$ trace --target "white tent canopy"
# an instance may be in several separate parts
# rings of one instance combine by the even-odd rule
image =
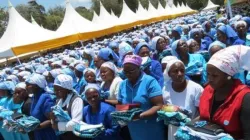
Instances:
[[[0,41],[1,46],[0,47],[0,55],[2,58],[5,57],[10,57],[14,56],[14,54],[12,50],[13,47],[16,47],[30,44],[44,41],[52,39],[57,37],[56,33],[52,31],[46,30],[37,25],[35,25],[25,20],[15,9],[9,1],[9,20],[7,28]]]
[[[138,9],[136,13],[138,19],[141,20],[145,20],[150,18],[147,13],[148,11],[144,8],[143,7],[140,2],[139,0],[138,3]]]
[[[166,15],[165,10],[160,2],[159,1],[157,12],[158,10],[158,16],[165,16]]]
[[[119,25],[122,25],[132,23],[138,20],[137,17],[137,15],[129,8],[124,0],[123,1],[123,7],[122,12],[119,18],[119,22],[118,20]]]
[[[66,5],[66,9],[65,16],[62,23],[61,24],[57,31],[59,34],[63,34],[64,36],[75,35],[75,34],[88,32],[95,31],[99,30],[98,26],[96,26],[96,24],[88,20],[83,17],[78,13],[75,10],[69,2],[67,0]]]
[[[208,4],[207,4],[206,8],[202,9],[205,10],[209,10],[219,7],[219,5],[215,5],[211,0],[208,0]]]
[[[149,0],[148,12],[148,16],[149,14],[150,18],[154,18],[159,16],[158,13],[157,9],[153,6],[151,2]]]
[[[116,25],[117,20],[114,21],[115,17],[114,19],[107,10],[106,10],[101,1],[100,2],[100,13],[99,18],[95,21],[93,21],[91,22],[96,23],[100,30],[101,29],[106,29],[112,27]]]

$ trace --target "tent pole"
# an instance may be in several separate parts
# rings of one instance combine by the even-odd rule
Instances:
[[[80,41],[82,48],[84,46],[83,43],[83,41]]]
[[[16,56],[17,62],[18,60],[19,65],[23,65],[22,64],[19,58]]]

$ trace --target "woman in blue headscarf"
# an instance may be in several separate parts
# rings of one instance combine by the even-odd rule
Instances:
[[[208,51],[211,58],[216,52],[217,52],[222,49],[226,48],[226,45],[223,43],[219,41],[215,41],[211,44],[210,45],[208,49]]]
[[[51,107],[55,105],[55,100],[52,99],[50,95],[51,94],[47,94],[44,89],[46,88],[46,81],[44,76],[37,74],[33,74],[31,77],[26,80],[26,87],[27,91],[29,94],[33,94],[31,106],[30,115],[36,118],[41,122],[37,129],[34,132],[34,134],[35,140],[57,140],[57,137],[54,130],[52,129],[51,124],[51,119],[52,119],[50,115],[51,111]]]
[[[167,52],[169,51],[164,51],[168,48],[166,47],[167,45],[165,39],[159,36],[157,36],[153,38],[152,41],[151,47],[152,51],[154,51],[155,52],[153,56],[154,61],[155,60],[159,60],[157,61],[161,62],[161,59],[169,54]]]
[[[103,124],[105,128],[105,129],[104,133],[100,135],[96,138],[93,140],[120,140],[119,132],[120,128],[119,126],[115,125],[112,123],[112,119],[110,115],[115,109],[114,107],[106,103],[102,102],[101,103],[100,92],[100,88],[98,85],[94,84],[91,84],[87,85],[84,92],[86,99],[87,100],[89,104],[88,106],[84,107],[83,112],[83,121],[87,123],[88,124],[96,125],[97,124]]]
[[[230,25],[224,25],[220,26],[217,30],[217,40],[218,40],[227,45],[227,46],[236,45],[242,45],[246,43],[243,40],[239,39],[238,35],[237,34],[232,28]]]
[[[149,70],[147,74],[148,74],[153,77],[157,80],[161,87],[163,87],[164,81],[163,75],[162,68],[161,64],[157,61],[156,60],[152,60],[150,57],[150,49],[149,45],[145,42],[142,42],[138,44],[135,49],[134,53],[137,55],[138,55],[142,57],[146,57],[148,58],[146,62],[142,66],[144,70],[147,69]]]
[[[0,95],[1,97],[0,102],[0,106],[4,108],[15,112],[16,113],[21,113],[21,104],[15,104],[13,100],[13,95],[15,87],[14,83],[10,81],[5,81],[0,83]],[[3,128],[2,127],[3,123],[1,120],[0,125],[1,125],[0,129],[0,132],[4,139],[7,140],[28,140],[29,138],[27,134],[23,134],[14,132],[9,132]],[[2,117],[1,119],[3,119]]]
[[[103,63],[109,61],[113,61],[111,62],[117,63],[119,59],[119,58],[115,52],[109,48],[101,48],[103,49],[99,50],[98,56],[99,60],[103,62]]]
[[[216,29],[212,28],[211,27],[211,22],[209,21],[205,21],[202,25],[203,28],[206,35],[208,36],[213,40],[215,37],[216,33]]]
[[[80,64],[82,63],[78,64],[75,68],[75,72],[74,70],[76,76],[78,79],[77,83],[74,87],[74,89],[78,92],[76,93],[81,94],[83,92],[83,88],[87,83],[84,77],[83,72],[86,68],[84,65],[85,64]]]
[[[204,40],[202,37],[202,33],[201,29],[197,28],[195,28],[191,30],[190,33],[190,38],[194,39],[199,45],[201,47],[198,49],[203,51],[208,49],[209,45],[210,45],[208,41]]]
[[[250,33],[250,17],[243,17],[242,20],[244,20],[247,24],[248,33]]]
[[[109,48],[113,50],[116,54],[118,57],[119,55],[119,44],[115,41],[113,41],[109,43]]]
[[[86,59],[88,62],[90,68],[95,68],[94,63],[94,58],[95,54],[93,49],[89,48],[85,48],[87,49],[84,49],[83,55],[83,59]]]
[[[246,39],[247,35],[247,29],[248,31],[247,27],[247,23],[245,21],[241,20],[242,21],[237,21],[235,24],[235,29],[240,39],[246,42],[247,38]]]
[[[206,83],[206,73],[205,75],[206,62],[202,55],[200,54],[189,54],[188,46],[186,42],[187,41],[182,40],[178,40],[174,42],[173,41],[172,47],[171,45],[172,49],[171,51],[173,56],[175,56],[183,62],[185,66],[186,71],[186,75],[189,76],[190,79],[203,85]]]

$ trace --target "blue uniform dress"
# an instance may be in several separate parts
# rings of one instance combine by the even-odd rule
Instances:
[[[201,54],[189,54],[189,62],[186,66],[185,64],[186,73],[189,73],[194,74],[198,71],[196,70],[202,69],[201,77],[201,81],[198,83],[203,84],[205,84],[207,81],[206,74],[207,76],[206,71],[206,62],[204,58]],[[189,77],[191,80],[193,79]]]
[[[78,92],[76,93],[81,94],[81,88],[87,84],[87,83],[84,77],[82,77],[77,83],[74,87],[74,89]]]
[[[156,60],[152,60],[151,64],[150,75],[155,78],[158,82],[160,85],[162,89],[164,85],[164,79],[162,69],[162,65],[157,61]]]
[[[46,117],[46,113],[47,114],[51,112],[51,107],[55,105],[55,100],[52,99],[51,96],[43,91],[39,91],[41,92],[35,94],[33,98],[32,96],[31,110],[30,112],[31,116],[32,116],[40,120],[41,123],[47,120],[49,120],[50,119]],[[57,140],[57,137],[54,130],[50,127],[42,129],[36,130],[35,129],[34,134],[35,140]]]
[[[97,140],[117,140],[121,139],[119,136],[119,131],[120,127],[116,125],[112,125],[112,119],[110,115],[111,112],[115,111],[115,108],[107,103],[101,102],[100,105],[100,109],[97,113],[93,114],[91,111],[91,106],[89,105],[85,107],[84,106],[83,115],[83,121],[87,123],[88,124],[94,124],[92,125],[100,124],[102,123],[106,129],[105,132],[96,138],[94,139]]]
[[[15,132],[10,132],[6,131],[3,127],[2,129],[3,121],[1,121],[0,124],[0,132],[5,140],[29,140],[28,134],[24,134]],[[21,108],[22,104],[14,104],[13,99],[14,98],[9,98],[5,97],[0,99],[0,106],[2,106],[6,109],[14,111],[18,111],[16,112],[21,113]]]
[[[209,43],[209,42],[203,39],[201,39],[201,42],[200,51],[208,50],[210,44]]]
[[[123,104],[139,103],[142,110],[145,111],[149,110],[152,106],[150,99],[157,96],[162,96],[162,91],[160,86],[156,80],[152,77],[143,73],[142,73],[140,77],[134,86],[128,81],[128,79],[125,80],[121,83],[118,95],[118,101]],[[164,130],[164,126],[163,122],[158,122],[156,121],[156,117],[154,117],[150,119],[144,119],[128,123],[128,125],[129,131],[133,140],[163,140],[165,139]]]

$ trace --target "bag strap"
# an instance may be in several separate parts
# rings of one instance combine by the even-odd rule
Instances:
[[[70,100],[69,105],[67,109],[67,111],[70,117],[73,117],[71,115],[71,111],[72,105],[75,99],[79,97],[78,95],[74,94],[73,95]]]

